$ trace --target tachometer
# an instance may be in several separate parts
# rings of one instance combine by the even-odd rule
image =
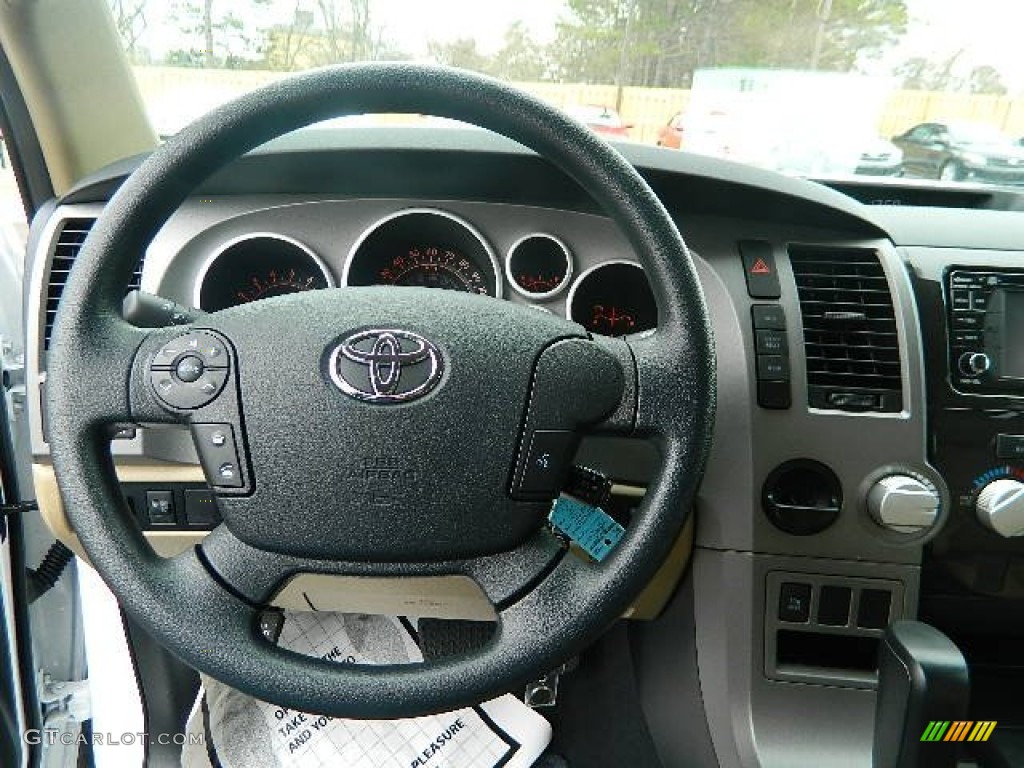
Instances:
[[[657,322],[657,307],[645,273],[640,265],[632,262],[617,261],[601,264],[584,272],[573,286],[569,296],[567,310],[570,318],[594,333],[610,336],[619,336],[638,333],[656,328]]]
[[[241,304],[296,292],[326,288],[333,284],[330,273],[320,259],[308,248],[294,239],[275,234],[259,233],[232,240],[212,256],[198,281],[194,303],[205,311],[212,312]]]
[[[375,223],[357,241],[350,254],[343,275],[342,284],[353,286],[390,285],[438,288],[500,297],[497,263],[493,249],[480,233],[466,221],[447,212],[431,209],[409,209],[394,214]]]

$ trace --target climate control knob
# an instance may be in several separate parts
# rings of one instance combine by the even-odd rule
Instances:
[[[1006,538],[1024,535],[1024,483],[1013,479],[1005,478],[993,481],[983,488],[976,501],[976,513],[981,523],[996,533]]]
[[[988,372],[991,367],[991,360],[987,354],[980,352],[966,352],[959,359],[959,366],[962,373],[967,376],[975,377],[980,376]]]
[[[870,514],[879,525],[889,530],[903,534],[919,533],[932,527],[938,517],[941,498],[935,487],[924,478],[910,475],[894,474],[882,478],[873,485],[868,494],[867,503]]]

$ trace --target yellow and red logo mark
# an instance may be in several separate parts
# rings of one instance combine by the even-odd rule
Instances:
[[[930,721],[923,733],[920,740],[933,742],[937,741],[958,742],[970,741],[975,742],[988,741],[998,721]]]

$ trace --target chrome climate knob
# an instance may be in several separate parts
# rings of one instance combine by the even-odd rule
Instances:
[[[868,494],[867,503],[870,514],[879,525],[889,530],[903,534],[919,533],[932,527],[937,519],[941,500],[938,492],[934,486],[924,478],[901,474],[894,474],[882,478],[873,485]]]
[[[976,501],[976,511],[979,521],[994,532],[1006,538],[1024,535],[1024,483],[1012,479],[1004,478],[993,481],[983,488]]]
[[[991,367],[991,360],[987,354],[979,352],[970,352],[962,354],[959,360],[959,365],[961,372],[965,375],[974,377],[983,375],[989,371]]]

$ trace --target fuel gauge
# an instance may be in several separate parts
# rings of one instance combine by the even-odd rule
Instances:
[[[550,298],[558,294],[568,283],[572,273],[572,255],[566,244],[556,237],[546,234],[532,234],[518,240],[510,249],[506,261],[506,276],[516,291],[532,300],[541,300]]]

